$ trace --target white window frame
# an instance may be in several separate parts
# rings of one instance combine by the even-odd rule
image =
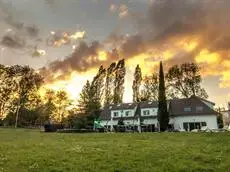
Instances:
[[[196,112],[203,112],[203,106],[196,106]]]
[[[126,117],[131,116],[131,112],[132,111],[128,110],[126,112],[125,110],[125,115]],[[128,114],[128,115],[127,116],[127,114]]]
[[[150,116],[150,110],[146,109],[148,110],[143,110],[143,116]],[[145,114],[145,112],[148,112],[148,114]]]
[[[113,113],[113,117],[116,117],[114,118],[119,117],[119,113],[120,112],[116,111],[114,112]],[[118,115],[115,115],[116,114]]]
[[[184,112],[191,112],[192,110],[192,108],[190,107],[184,107]],[[187,110],[186,111],[186,109],[187,109]],[[188,111],[188,109],[189,109],[189,110]]]

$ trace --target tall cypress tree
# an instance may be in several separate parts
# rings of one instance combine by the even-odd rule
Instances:
[[[167,108],[167,103],[165,91],[165,86],[164,75],[162,62],[160,62],[159,77],[159,87],[158,104],[158,119],[160,126],[160,131],[165,131],[167,128],[169,121],[169,116]]]
[[[141,67],[140,69],[139,65],[137,65],[135,70],[133,83],[132,87],[133,91],[133,102],[139,102],[140,100],[140,89],[142,78]]]

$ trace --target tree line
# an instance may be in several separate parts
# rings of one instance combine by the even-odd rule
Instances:
[[[77,106],[73,106],[72,102],[70,101],[66,92],[62,90],[56,92],[48,89],[42,98],[39,92],[39,88],[43,85],[43,79],[38,72],[28,66],[21,66],[17,65],[8,67],[1,65],[0,68],[0,96],[1,100],[0,105],[0,119],[5,119],[0,121],[1,125],[22,126],[28,126],[43,125],[48,122],[51,121],[72,127],[80,128],[93,125],[94,119],[99,117],[100,111],[102,107],[111,104],[119,104],[123,102],[124,87],[126,71],[125,60],[123,59],[119,61],[111,63],[107,68],[100,66],[97,73],[91,82],[89,80],[85,83],[77,101]],[[169,68],[165,75],[165,89],[166,99],[189,97],[192,95],[196,95],[207,99],[207,93],[201,85],[201,80],[200,69],[196,63],[185,63],[181,65],[175,65]],[[132,88],[133,90],[133,102],[159,100],[161,88],[159,88],[161,75],[156,72],[149,75],[143,76],[139,65],[137,65],[135,70]]]
[[[167,73],[164,75],[162,62],[160,64],[160,68],[159,73],[156,72],[149,75],[143,76],[139,65],[137,65],[135,69],[133,82],[132,86],[133,94],[133,102],[150,101],[159,101],[159,108],[162,109],[162,114],[167,116],[167,107],[164,102],[168,99],[183,98],[188,98],[193,95],[198,96],[202,98],[207,98],[208,96],[205,90],[201,84],[202,80],[199,66],[195,63],[186,63],[179,65],[174,65],[168,69]],[[126,70],[125,67],[125,61],[124,59],[117,62],[118,63],[113,63],[106,69],[101,66],[100,67],[97,74],[94,78],[92,82],[88,81],[83,88],[80,97],[78,104],[79,108],[81,112],[81,117],[87,116],[91,118],[87,121],[92,124],[93,119],[98,118],[100,111],[101,107],[112,104],[119,104],[123,102],[124,86]],[[159,115],[159,118],[164,118],[158,121],[161,121],[166,118]],[[166,123],[161,123],[162,127],[166,127],[163,125]]]

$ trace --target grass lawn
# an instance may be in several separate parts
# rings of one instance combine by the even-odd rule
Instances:
[[[0,129],[0,172],[6,172],[35,171],[39,172],[44,171],[72,171],[76,172],[89,171],[93,172],[97,171],[101,172],[118,171],[122,172],[127,171],[135,171],[140,172],[149,171],[153,172],[160,171],[218,171],[225,172],[230,171],[230,133],[169,133],[117,134],[97,133],[99,134],[75,134],[53,133],[44,133],[36,130],[14,129]]]

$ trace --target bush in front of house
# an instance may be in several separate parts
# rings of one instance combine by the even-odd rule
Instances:
[[[55,132],[59,129],[63,129],[64,128],[62,124],[45,124],[44,127],[44,131],[47,132]]]

